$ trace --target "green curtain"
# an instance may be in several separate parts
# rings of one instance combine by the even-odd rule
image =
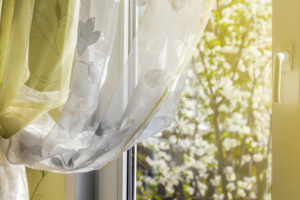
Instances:
[[[56,109],[66,101],[69,91],[70,78],[77,40],[78,8],[76,8],[75,0],[53,0],[49,1],[41,0],[0,0],[1,11],[0,14],[0,137],[8,138],[27,125],[40,115],[50,111]]]

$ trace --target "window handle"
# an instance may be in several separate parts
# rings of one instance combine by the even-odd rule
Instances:
[[[281,103],[281,99],[280,95],[281,91],[281,80],[283,64],[287,64],[290,60],[290,56],[288,52],[279,52],[274,55],[273,66],[273,103],[279,104]]]

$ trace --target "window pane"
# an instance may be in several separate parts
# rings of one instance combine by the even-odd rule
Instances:
[[[154,136],[138,146],[137,200],[152,199],[171,199],[232,200],[249,199],[266,200],[271,199],[271,139],[270,134],[271,112],[271,90],[272,20],[272,0],[218,0],[201,41],[198,45],[190,65],[185,86],[177,114],[170,128]]]

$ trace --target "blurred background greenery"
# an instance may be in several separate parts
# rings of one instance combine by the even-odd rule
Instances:
[[[142,200],[151,199],[224,200],[271,200],[271,139],[270,134],[271,112],[271,90],[272,20],[272,0],[217,0],[205,32],[194,53],[187,76],[186,85],[183,92],[180,105],[176,116],[170,128],[143,143],[138,146],[137,199]]]

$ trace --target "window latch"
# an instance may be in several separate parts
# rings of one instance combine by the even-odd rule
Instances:
[[[279,52],[274,55],[273,64],[273,103],[278,104],[282,103],[281,102],[281,86],[282,72],[285,71],[291,71],[289,70],[291,66],[290,65],[290,55],[288,52],[284,51],[283,52]]]

